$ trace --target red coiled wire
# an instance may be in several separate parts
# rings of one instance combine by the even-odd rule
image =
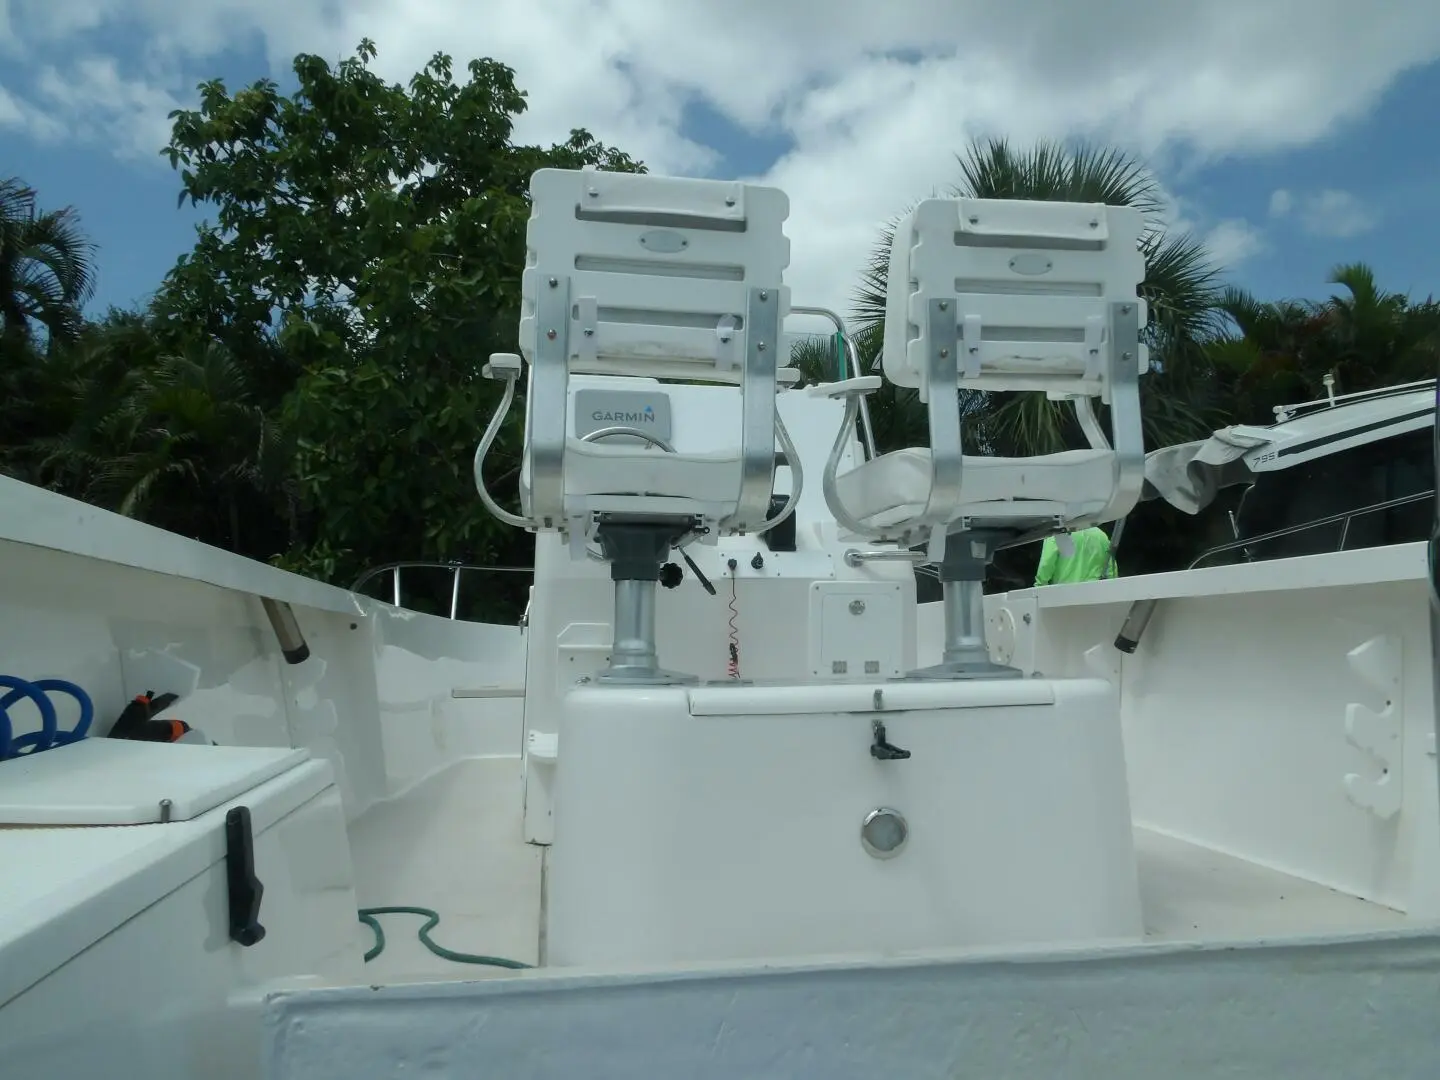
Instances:
[[[727,667],[727,674],[730,679],[738,681],[740,677],[739,656],[738,613],[735,575],[732,568],[731,577],[730,598],[728,602],[729,615],[728,620],[728,630],[729,642],[728,647],[729,657]]]

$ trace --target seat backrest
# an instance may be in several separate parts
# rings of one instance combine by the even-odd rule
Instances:
[[[932,299],[952,300],[961,346],[955,365],[959,389],[1045,391],[1054,396],[1109,397],[1110,372],[1106,363],[1112,304],[1123,299],[1138,305],[1138,325],[1145,326],[1146,311],[1136,292],[1146,273],[1139,244],[1145,224],[1135,208],[1061,202],[956,198],[924,200],[896,228],[889,269],[883,362],[886,378],[929,399],[930,337],[927,312]],[[1148,351],[1139,344],[1129,359],[1137,376],[1148,369]]]
[[[734,182],[603,172],[544,169],[533,174],[519,346],[529,369],[525,466],[531,515],[545,527],[565,528],[565,521],[610,509],[683,515],[702,502],[703,516],[723,532],[757,528],[767,517],[774,476],[777,369],[781,358],[781,327],[790,305],[783,276],[789,260],[789,242],[784,232],[789,200],[780,190]],[[740,388],[733,491],[716,461],[687,463],[682,453],[659,469],[650,456],[670,451],[636,446],[639,439],[582,428],[567,387],[570,374],[730,384]],[[597,466],[592,443],[576,444],[583,437],[626,449]],[[566,484],[567,443],[574,472],[584,471],[583,482]]]
[[[533,208],[527,232],[527,262],[522,281],[521,353],[533,365],[542,349],[541,311],[554,279],[569,279],[569,310],[564,331],[568,369],[577,373],[741,383],[748,341],[768,328],[748,322],[752,289],[772,292],[776,317],[783,322],[789,308],[789,292],[782,282],[789,260],[789,242],[784,231],[789,199],[781,190],[734,182],[610,172],[543,169],[534,174],[531,185]],[[765,342],[774,360],[779,342]]]

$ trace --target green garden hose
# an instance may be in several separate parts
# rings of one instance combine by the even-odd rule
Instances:
[[[432,909],[410,906],[391,906],[359,909],[358,920],[370,927],[375,937],[375,944],[364,956],[364,961],[368,963],[383,952],[386,943],[385,934],[376,916],[388,914],[410,914],[424,916],[427,920],[420,930],[418,936],[422,944],[436,956],[454,962],[490,966],[515,970],[530,969],[532,965],[506,958],[457,952],[438,944],[430,936],[430,932],[440,923],[440,915]]]

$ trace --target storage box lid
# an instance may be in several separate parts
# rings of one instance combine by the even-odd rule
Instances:
[[[309,757],[308,749],[156,743],[96,738],[0,762],[0,825],[78,826],[159,823],[167,817],[161,801],[168,800],[168,821],[187,821],[290,769]]]

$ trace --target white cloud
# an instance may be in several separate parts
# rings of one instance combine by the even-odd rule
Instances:
[[[880,222],[955,178],[954,154],[973,133],[1002,132],[1016,138],[1079,135],[1120,143],[1161,159],[1266,152],[1307,144],[1369,110],[1400,71],[1440,55],[1440,27],[1431,0],[1384,0],[1362,6],[1339,0],[1110,0],[1103,6],[1060,0],[1001,5],[982,0],[727,0],[488,0],[483,7],[463,0],[8,0],[30,55],[91,57],[56,65],[55,77],[75,91],[67,97],[52,80],[49,104],[80,129],[111,129],[132,149],[164,130],[164,112],[211,70],[210,59],[228,45],[258,34],[278,74],[298,50],[346,56],[363,35],[377,41],[381,74],[405,79],[439,49],[463,62],[474,56],[493,56],[514,66],[531,104],[516,133],[524,139],[557,139],[578,125],[646,160],[655,171],[704,172],[716,156],[680,133],[685,103],[700,95],[734,123],[754,132],[782,130],[795,146],[763,176],[791,194],[792,281],[797,297],[843,308]],[[1237,258],[1255,250],[1254,229],[1229,220],[1209,224],[1210,235]],[[120,28],[142,33],[147,49],[120,67],[96,68]],[[1334,230],[1346,216],[1333,205],[1320,220]],[[102,120],[80,123],[97,103]]]
[[[171,92],[144,79],[123,75],[114,57],[90,55],[72,61],[64,71],[49,65],[40,70],[36,82],[38,96],[53,115],[67,117],[74,136],[93,141],[108,140],[121,157],[154,156],[169,140],[168,112],[185,105]]]
[[[21,127],[25,121],[25,111],[22,103],[2,87],[0,87],[0,127]]]
[[[1223,268],[1232,269],[1245,260],[1265,250],[1265,242],[1259,230],[1245,219],[1226,219],[1218,223],[1204,234],[1203,241],[1216,263]]]
[[[0,130],[9,129],[18,131],[42,143],[54,143],[63,140],[67,134],[65,127],[55,118],[32,102],[10,92],[4,86],[0,86]]]
[[[1279,189],[1272,194],[1270,202],[1270,215],[1279,218],[1294,216],[1306,233],[1319,237],[1345,239],[1356,237],[1372,230],[1379,222],[1379,213],[1351,192],[1335,189],[1327,189],[1310,193],[1294,193],[1286,189]]]
[[[1314,195],[1302,210],[1301,219],[1306,229],[1314,235],[1335,238],[1347,238],[1361,235],[1371,230],[1378,222],[1378,215],[1353,194],[1342,190],[1326,189]]]

